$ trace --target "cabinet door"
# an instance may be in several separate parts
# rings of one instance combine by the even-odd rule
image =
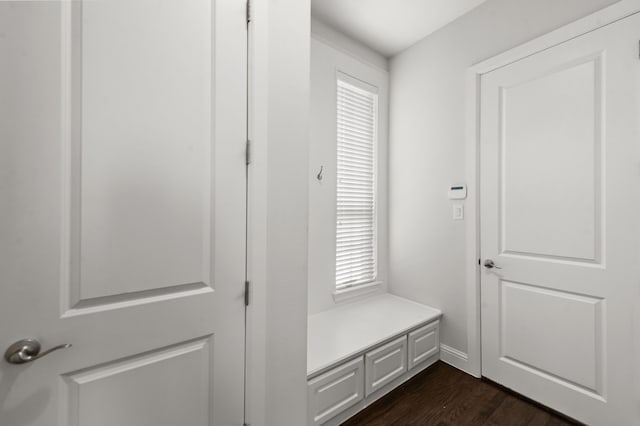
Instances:
[[[366,366],[366,395],[368,396],[400,376],[407,371],[407,339],[405,334],[403,336],[366,354],[365,358]]]
[[[328,372],[309,381],[308,388],[309,425],[319,425],[330,419],[341,412],[361,401],[364,396],[364,363],[361,356]]]
[[[409,332],[408,339],[409,352],[408,361],[408,367],[410,370],[421,363],[435,355],[439,352],[439,322],[436,321],[410,333]]]

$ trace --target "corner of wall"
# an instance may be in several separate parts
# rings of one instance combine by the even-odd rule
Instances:
[[[458,350],[447,345],[440,343],[440,360],[454,367],[471,375],[479,377],[476,373],[472,371],[470,367],[468,354],[464,352]]]
[[[357,40],[346,35],[320,20],[312,16],[311,21],[311,33],[312,37],[328,45],[369,65],[387,72],[389,71],[389,62],[388,58]]]

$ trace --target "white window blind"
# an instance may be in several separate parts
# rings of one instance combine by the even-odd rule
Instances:
[[[366,90],[362,84],[355,85],[339,77],[337,83],[337,211],[336,244],[336,289],[338,290],[374,282],[377,274],[376,211],[376,156],[378,95],[374,88]]]

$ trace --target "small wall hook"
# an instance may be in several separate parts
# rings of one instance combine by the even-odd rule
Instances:
[[[321,165],[319,173],[317,175],[317,179],[318,181],[322,181],[323,179],[323,166]]]

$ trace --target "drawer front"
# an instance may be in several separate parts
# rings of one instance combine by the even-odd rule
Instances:
[[[320,425],[346,409],[360,402],[364,397],[364,365],[363,358],[359,357],[313,379],[308,382],[308,395],[309,425]]]
[[[369,352],[365,355],[366,371],[366,394],[367,396],[377,391],[407,371],[407,339],[405,335],[379,348]]]
[[[408,365],[410,370],[422,362],[430,358],[439,352],[439,322],[436,321],[408,334],[408,352],[409,350]]]

